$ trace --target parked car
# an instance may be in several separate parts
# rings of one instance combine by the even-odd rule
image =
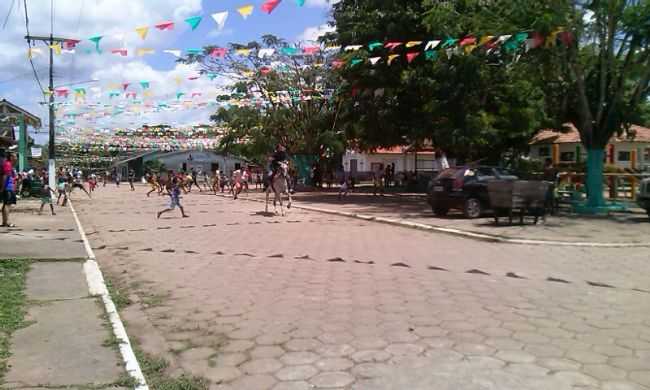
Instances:
[[[455,167],[444,170],[431,181],[428,193],[428,202],[436,216],[445,216],[452,209],[461,210],[467,218],[479,218],[485,211],[490,209],[489,198],[487,190],[487,182],[491,180],[514,180],[518,178],[506,170],[497,167],[485,166],[477,167]]]
[[[646,210],[650,218],[650,179],[645,179],[640,182],[639,190],[637,196],[637,202],[640,207]]]

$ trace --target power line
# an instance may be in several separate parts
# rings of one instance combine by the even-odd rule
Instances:
[[[2,28],[5,29],[9,18],[11,13],[12,12],[15,5],[15,0],[12,0],[12,2],[6,16],[4,21],[3,26]]]
[[[40,90],[42,94],[44,90],[39,78],[32,59],[31,53],[28,53],[29,62],[30,62],[33,73]],[[23,0],[24,2],[24,7],[25,23],[27,36],[30,36],[29,27],[29,21],[27,7],[27,0]],[[31,49],[31,45],[29,40],[27,40],[28,49]]]

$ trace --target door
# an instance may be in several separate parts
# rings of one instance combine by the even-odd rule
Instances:
[[[350,173],[352,177],[355,177],[358,171],[358,160],[356,159],[351,159],[350,162]]]

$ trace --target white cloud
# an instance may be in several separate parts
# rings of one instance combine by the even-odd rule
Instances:
[[[332,4],[336,4],[341,0],[307,0],[305,4],[305,5],[313,7],[329,8]]]
[[[330,26],[327,24],[323,24],[319,26],[309,27],[307,28],[296,38],[300,41],[308,42],[311,41],[317,41],[318,38],[329,32],[335,31],[335,28]]]

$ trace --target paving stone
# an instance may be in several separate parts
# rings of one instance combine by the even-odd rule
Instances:
[[[382,362],[388,360],[391,356],[391,354],[385,351],[379,350],[364,350],[362,351],[358,351],[352,354],[350,357],[353,361],[357,363],[376,362]]]
[[[343,372],[328,372],[326,373],[322,373],[312,378],[309,382],[318,388],[342,388],[349,385],[354,382],[354,377],[347,373]]]
[[[217,353],[214,349],[203,347],[198,348],[192,348],[182,352],[178,357],[182,360],[189,361],[189,362],[201,360],[205,360]]]
[[[245,373],[250,374],[265,374],[274,372],[278,370],[282,367],[282,363],[278,360],[270,358],[264,358],[260,359],[254,359],[247,362],[241,365],[240,367]]]
[[[496,358],[504,361],[510,363],[531,363],[535,361],[536,357],[529,353],[521,351],[511,350],[504,350],[502,351],[498,351],[495,356]]]
[[[227,353],[225,354],[219,354],[214,360],[219,367],[224,366],[237,366],[247,360],[247,356],[242,353]]]
[[[283,333],[271,333],[269,334],[264,334],[260,336],[255,339],[256,343],[260,345],[279,345],[285,343],[291,339],[290,335]]]
[[[312,387],[308,382],[302,381],[291,381],[289,382],[281,382],[275,385],[272,390],[308,390],[312,389]]]
[[[463,354],[468,355],[483,355],[487,356],[492,355],[497,351],[495,349],[489,346],[483,344],[465,343],[454,345],[453,349]]]
[[[634,354],[631,349],[625,348],[612,344],[606,345],[597,345],[593,347],[594,351],[603,355],[610,357],[615,357],[630,356]]]
[[[227,345],[222,348],[222,351],[227,352],[242,352],[246,351],[250,349],[255,345],[253,341],[247,340],[236,340],[229,342]]]
[[[229,382],[234,380],[242,376],[242,372],[235,367],[229,367],[209,367],[207,368],[199,374],[201,376],[216,383]]]
[[[575,361],[561,358],[543,358],[536,361],[539,365],[547,368],[553,371],[575,371],[580,370],[581,364]]]
[[[244,376],[229,384],[233,390],[270,390],[274,387],[277,382],[275,378],[269,375],[252,375],[248,376]]]
[[[443,362],[452,362],[459,361],[463,359],[463,355],[457,352],[452,350],[442,349],[435,349],[431,350],[427,350],[424,355],[429,358],[430,358],[434,361]]]
[[[577,350],[567,351],[566,357],[584,364],[593,364],[604,363],[607,361],[607,357],[604,355],[589,351]]]
[[[316,352],[320,355],[324,357],[342,357],[347,356],[355,352],[355,349],[351,346],[346,344],[340,345],[330,344],[326,344],[316,349]]]
[[[524,347],[524,343],[508,338],[488,338],[483,342],[487,345],[494,347],[499,350],[518,350]]]
[[[295,352],[315,350],[323,345],[320,341],[313,339],[292,339],[285,344],[285,348],[289,351]]]
[[[284,354],[285,352],[281,347],[277,346],[258,346],[249,352],[251,357],[256,358],[271,358],[278,357]]]
[[[623,370],[609,365],[603,364],[585,364],[582,369],[584,373],[602,381],[609,380],[616,380],[625,379],[627,373]]]
[[[538,357],[556,357],[558,358],[563,356],[565,352],[561,349],[552,345],[548,344],[531,344],[524,347],[524,351],[532,354]]]
[[[598,381],[592,377],[586,375],[582,373],[574,371],[559,371],[551,374],[551,376],[567,384],[580,387],[593,386],[595,387],[598,386]]]
[[[383,338],[376,336],[370,336],[366,337],[357,337],[350,342],[350,345],[358,349],[380,349],[385,348],[388,344]]]
[[[413,355],[413,356],[421,354],[426,349],[422,346],[417,344],[412,344],[405,343],[401,344],[391,344],[386,348],[386,352],[387,352],[395,356],[408,356]]]
[[[356,377],[363,378],[368,378],[381,377],[390,373],[390,366],[385,363],[364,363],[355,366],[352,370],[352,372]]]
[[[354,365],[353,361],[343,358],[328,358],[317,361],[314,365],[317,369],[321,371],[346,371]]]
[[[506,365],[506,369],[507,371],[515,373],[518,375],[530,377],[541,376],[545,376],[549,371],[548,369],[535,364],[523,363],[514,363]]]
[[[650,370],[647,370],[643,371],[634,371],[629,375],[629,379],[642,385],[646,386],[650,386]],[[648,369],[648,367],[645,368]]]
[[[470,366],[475,367],[478,369],[495,369],[505,367],[506,363],[502,361],[492,357],[484,356],[467,356],[467,361],[472,365]]]
[[[312,377],[318,373],[318,369],[313,366],[309,365],[298,365],[292,366],[285,367],[277,371],[275,375],[279,380],[284,381],[295,381],[306,380]]]
[[[318,355],[312,352],[289,352],[280,357],[280,359],[284,364],[291,365],[301,365],[313,363],[319,359]]]
[[[623,381],[608,381],[602,383],[602,390],[642,390],[640,386],[634,383]]]

